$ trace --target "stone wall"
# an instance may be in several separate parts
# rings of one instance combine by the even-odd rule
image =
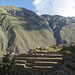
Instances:
[[[63,62],[67,60],[69,60],[69,58],[74,58],[75,56],[75,54],[68,54],[56,52],[55,53],[53,52],[47,53],[49,52],[35,52],[37,53],[27,54],[21,54],[14,57],[14,64],[11,70],[11,72],[12,74],[9,75],[14,75],[13,73],[15,73],[15,75],[21,75],[25,74],[23,75],[48,75],[55,71],[61,67]],[[25,67],[24,65],[25,63]]]

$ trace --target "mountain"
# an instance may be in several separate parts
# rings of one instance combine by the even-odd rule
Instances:
[[[53,35],[56,40],[56,43],[59,44],[66,44],[72,42],[70,41],[75,41],[75,18],[73,17],[65,17],[57,15],[53,16],[49,15],[44,14],[46,15],[42,15],[43,19],[44,17],[46,21],[48,21],[50,28],[53,30],[54,34],[55,35]]]
[[[65,17],[57,15],[52,16],[50,15],[45,14],[40,16],[37,14],[27,9],[23,8],[19,8],[15,6],[0,6],[0,53],[3,54],[7,52],[15,51],[15,53],[24,53],[28,51],[29,49],[33,49],[39,46],[49,46],[55,44],[67,44],[71,42],[71,41],[75,41],[75,17]]]
[[[25,52],[24,53],[28,51],[28,49],[33,48],[35,48],[39,46],[49,46],[56,43],[56,41],[53,35],[53,31],[50,27],[48,21],[47,21],[42,17],[31,11],[24,8],[19,8],[15,6],[0,6],[0,53],[3,54],[10,51],[15,51],[17,53],[21,53]]]

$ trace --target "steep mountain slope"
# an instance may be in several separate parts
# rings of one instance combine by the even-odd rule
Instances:
[[[75,22],[74,17],[70,18],[63,17],[58,15],[53,16],[47,15],[42,15],[42,17],[44,17],[46,21],[48,21],[50,27],[53,31],[54,33],[54,37],[56,40],[57,44],[66,43],[70,43],[71,41],[75,41]]]
[[[14,49],[16,53],[19,53],[26,52],[28,49],[37,47],[43,45],[48,46],[53,44],[56,43],[55,38],[53,36],[53,32],[51,28],[50,29],[49,24],[46,20],[45,22],[45,19],[33,12],[23,8],[19,8],[14,6],[0,6],[0,49],[1,53],[0,51],[1,55],[3,52],[3,54],[8,51],[14,51]]]
[[[10,51],[15,51],[17,53],[21,53],[26,52],[31,48],[35,48],[39,46],[48,46],[58,43],[56,44],[66,43],[70,43],[71,41],[75,41],[75,18],[73,17],[64,17],[56,15],[55,16],[45,15],[40,16],[33,12],[24,8],[19,8],[15,6],[0,6],[0,53],[3,54]]]

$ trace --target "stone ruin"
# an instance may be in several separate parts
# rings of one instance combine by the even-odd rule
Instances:
[[[14,58],[14,63],[10,71],[10,75],[51,75],[55,73],[53,72],[55,72],[62,67],[63,63],[67,61],[71,60],[75,58],[75,54],[74,53],[70,54],[72,53],[65,53],[67,54],[56,52],[32,52],[34,53],[27,54],[23,54],[15,55]]]

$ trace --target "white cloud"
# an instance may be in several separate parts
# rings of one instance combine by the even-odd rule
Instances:
[[[69,16],[75,16],[75,0],[34,0],[33,4],[36,6],[36,10],[39,11],[37,13],[41,14],[45,14],[56,15]]]

